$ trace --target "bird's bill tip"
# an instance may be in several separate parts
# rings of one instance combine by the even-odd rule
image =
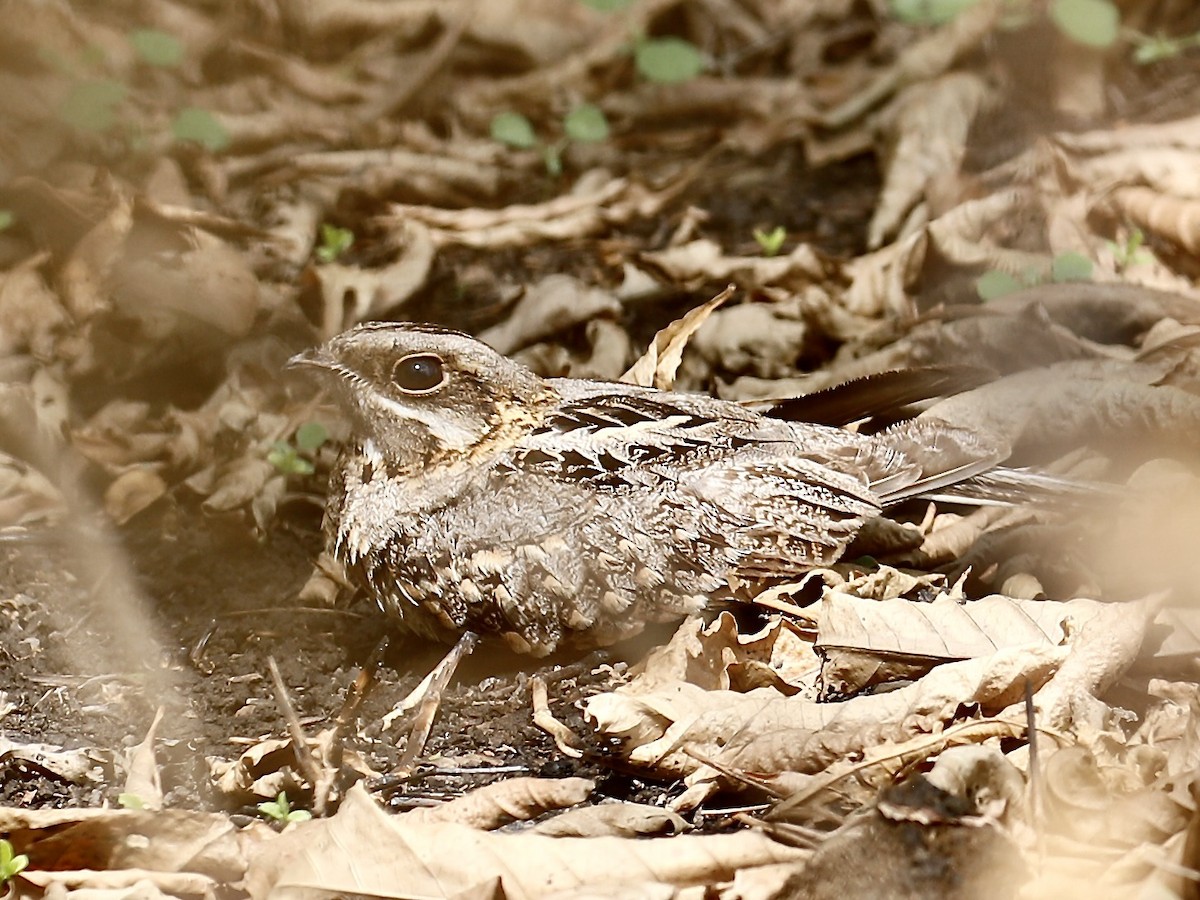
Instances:
[[[312,347],[292,356],[287,362],[285,366],[289,370],[301,368],[315,368],[326,369],[330,367],[333,361],[326,350],[322,347]]]

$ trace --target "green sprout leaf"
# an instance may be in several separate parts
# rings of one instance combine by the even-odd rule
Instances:
[[[59,109],[58,114],[63,121],[81,130],[103,132],[112,127],[116,120],[116,107],[126,98],[127,90],[125,86],[112,80],[102,79],[81,82],[75,85],[68,94]]]
[[[562,175],[563,169],[562,157],[563,143],[548,145],[543,148],[542,154],[545,167],[548,174],[553,177],[558,177]]]
[[[1055,257],[1052,262],[1051,269],[1051,279],[1057,283],[1075,281],[1085,281],[1091,278],[1093,270],[1092,261],[1085,256],[1074,252],[1066,252]]]
[[[15,217],[11,210],[0,208],[0,232],[12,227],[15,221]]]
[[[602,12],[608,13],[622,10],[632,5],[633,0],[581,0],[585,5]]]
[[[29,862],[28,856],[24,854],[14,854],[14,849],[11,843],[6,839],[0,839],[0,882],[6,883],[26,868]]]
[[[143,29],[130,32],[129,39],[139,57],[148,64],[163,67],[174,67],[179,65],[183,58],[183,46],[179,40],[169,33],[153,29]]]
[[[757,228],[753,229],[753,236],[765,256],[770,257],[777,255],[781,249],[787,237],[786,229],[782,226],[777,226],[769,231]]]
[[[223,125],[207,110],[195,107],[185,107],[175,116],[171,124],[172,133],[177,140],[195,142],[213,152],[218,152],[226,148],[230,142],[230,135]]]
[[[1118,268],[1123,270],[1134,266],[1146,264],[1153,262],[1154,258],[1152,253],[1144,247],[1145,236],[1141,229],[1135,226],[1130,231],[1124,242],[1120,244],[1110,241],[1106,243]]]
[[[145,809],[145,802],[139,795],[132,793],[122,793],[118,795],[117,802],[122,808],[129,809]]]
[[[295,435],[295,445],[302,452],[311,453],[320,448],[328,439],[327,429],[321,423],[313,421],[305,423],[298,428]]]
[[[665,37],[639,41],[635,49],[635,63],[638,70],[644,77],[652,81],[662,83],[679,83],[689,80],[697,75],[703,70],[705,63],[704,58],[699,49],[690,42],[678,37]]]
[[[581,142],[597,142],[605,140],[609,135],[609,124],[603,112],[599,107],[592,104],[582,104],[569,112],[564,119],[564,129],[567,135],[573,140]]]
[[[1178,37],[1169,37],[1160,35],[1150,36],[1135,33],[1130,37],[1136,45],[1133,55],[1134,61],[1141,66],[1177,57],[1187,50],[1200,45],[1200,32]]]
[[[1063,34],[1080,44],[1100,48],[1111,47],[1118,38],[1120,23],[1119,9],[1110,0],[1053,0],[1050,10],[1051,18]]]
[[[316,256],[321,262],[330,263],[341,257],[354,244],[354,235],[351,230],[325,223],[320,226],[321,242],[316,251]]]
[[[311,819],[311,813],[305,810],[293,810],[290,806],[286,793],[281,791],[275,801],[265,801],[258,804],[259,811],[266,817],[281,823],[304,821]]]
[[[980,0],[892,0],[891,6],[893,15],[900,21],[910,25],[938,25],[946,23],[968,8],[977,4]]]
[[[496,115],[491,121],[490,130],[491,137],[495,140],[506,145],[520,149],[529,149],[535,147],[538,142],[532,126],[529,120],[519,113],[511,112],[504,112]]]
[[[278,441],[273,443],[267,454],[267,460],[279,473],[287,475],[311,475],[315,470],[315,466],[311,461],[301,456],[297,448],[284,441]]]
[[[1005,272],[995,270],[991,270],[979,277],[976,282],[976,290],[981,300],[988,301],[1022,290],[1025,286],[1013,276]]]

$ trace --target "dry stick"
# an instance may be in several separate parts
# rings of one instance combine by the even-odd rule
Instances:
[[[395,117],[445,64],[460,41],[470,18],[469,14],[461,13],[445,25],[442,35],[405,82],[393,93],[366,107],[361,120],[365,123],[372,123],[382,118]]]
[[[429,736],[444,691],[462,659],[473,651],[479,639],[475,632],[466,631],[433,671],[428,689],[419,706],[399,767],[400,771],[409,772],[414,768],[417,757],[422,753]]]
[[[534,675],[531,680],[531,702],[534,724],[553,738],[560,751],[569,757],[576,759],[582,758],[583,754],[582,743],[579,738],[567,725],[556,718],[549,707],[547,681],[540,675]]]
[[[321,769],[309,750],[307,739],[297,713],[289,697],[276,661],[272,655],[267,659],[278,707],[287,724],[297,764],[316,792],[317,786],[323,781]],[[323,797],[317,797],[314,792],[314,813],[318,815],[323,814],[325,805]]]

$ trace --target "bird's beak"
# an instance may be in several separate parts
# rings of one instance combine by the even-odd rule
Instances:
[[[293,369],[309,367],[328,370],[334,367],[335,362],[333,358],[324,347],[319,346],[308,349],[291,357],[286,364],[286,369]]]

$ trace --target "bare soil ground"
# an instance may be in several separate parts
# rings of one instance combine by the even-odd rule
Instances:
[[[98,887],[76,871],[109,870],[170,896],[266,896],[287,881],[293,845],[328,866],[295,878],[334,894],[543,896],[555,890],[722,891],[726,897],[979,896],[979,884],[1034,898],[1096,882],[1191,897],[1195,868],[1198,683],[1194,538],[1200,534],[1197,267],[1200,77],[1191,4],[1123,3],[1121,37],[1089,46],[1041,6],[1020,22],[983,0],[952,21],[915,23],[885,4],[643,1],[608,16],[577,0],[502,3],[510,18],[464,6],[349,2],[233,9],[163,2],[41,7],[0,43],[0,114],[15,123],[0,140],[0,704],[0,831],[32,859],[21,890]],[[387,719],[447,650],[396,632],[367,598],[339,596],[315,574],[326,478],[346,426],[331,406],[281,370],[289,355],[365,319],[427,320],[483,336],[543,374],[619,378],[661,332],[730,284],[737,293],[697,331],[670,383],[746,402],[848,386],[853,399],[874,402],[896,372],[936,377],[937,390],[845,420],[872,430],[958,400],[948,425],[984,431],[1019,461],[1135,496],[1146,506],[984,509],[912,502],[892,511],[855,554],[752,612],[652,631],[625,646],[534,661],[487,642],[458,669],[416,765],[404,765],[414,710]],[[128,859],[124,837],[86,865],[53,841],[66,819],[36,819],[46,810],[97,810],[172,847],[185,810],[237,847],[236,862]],[[515,819],[514,831],[579,802],[577,778],[588,779],[587,806],[642,817],[596,830],[618,843],[477,853],[509,862],[472,881],[461,861]],[[646,40],[684,38],[701,50],[701,69],[676,83],[654,80],[639,67]],[[450,807],[470,839],[397,815],[407,858],[365,816],[360,783],[391,813]],[[570,797],[497,801],[504,814],[465,813],[446,802],[524,774]],[[260,804],[281,792],[325,821],[264,836]],[[608,132],[597,142],[571,137],[565,119],[584,102],[602,111]],[[525,115],[537,141],[505,145],[489,128],[503,111]],[[272,660],[322,777],[305,768],[270,670]],[[323,840],[362,848],[362,869],[342,879]],[[1158,31],[1184,40],[1149,66],[1132,57]],[[684,831],[730,843],[637,843],[629,835]],[[970,776],[925,776],[966,748]],[[181,818],[118,818],[143,803]],[[542,684],[558,729],[534,718]],[[330,437],[306,448],[298,434],[314,422]],[[429,872],[430,882],[395,881],[398,870]]]

